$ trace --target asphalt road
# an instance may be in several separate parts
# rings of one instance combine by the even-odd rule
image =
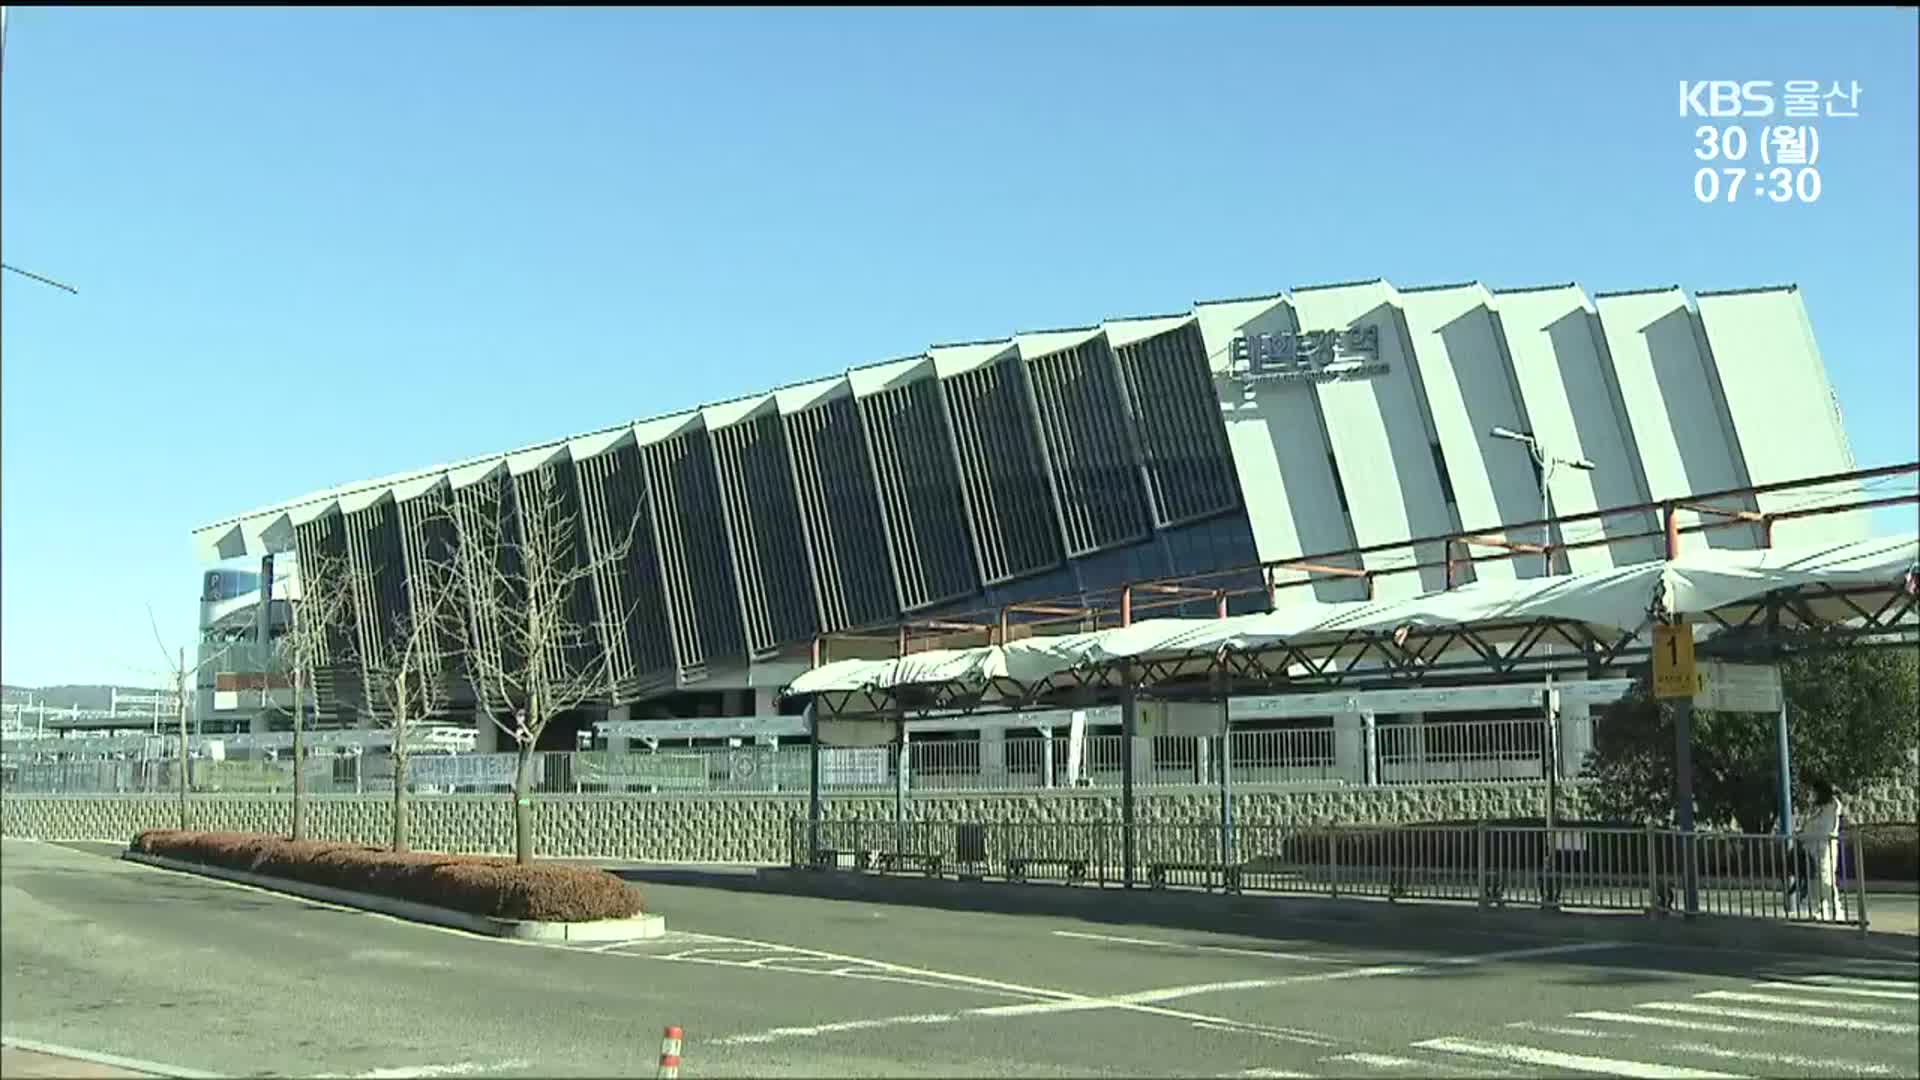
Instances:
[[[4,1035],[208,1074],[365,1076],[653,1075],[663,1026],[685,1029],[682,1076],[1332,1076],[1609,1075],[1641,1077],[1920,1076],[1920,972],[1914,964],[1423,931],[1414,921],[1390,933],[1349,924],[1299,922],[1220,934],[1048,917],[958,912],[651,885],[648,907],[668,917],[667,939],[574,949],[478,937],[121,862],[106,847],[5,841],[0,854],[0,1000]]]

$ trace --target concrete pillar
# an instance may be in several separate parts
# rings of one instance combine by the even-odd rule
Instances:
[[[1364,784],[1367,779],[1365,726],[1360,712],[1335,714],[1334,719],[1334,740],[1335,774],[1337,778],[1349,783]]]
[[[1562,777],[1571,778],[1578,776],[1584,765],[1587,754],[1593,748],[1593,720],[1590,704],[1585,701],[1569,701],[1563,695],[1560,709],[1558,737]]]
[[[270,716],[266,713],[260,712],[252,715],[250,719],[250,733],[256,735],[262,735],[270,732]]]
[[[1146,784],[1151,782],[1153,775],[1152,737],[1136,735],[1131,741],[1130,752],[1132,756],[1134,774],[1136,784]]]
[[[758,716],[777,716],[779,713],[777,695],[777,690],[773,688],[757,688],[751,691],[752,699],[751,715]]]
[[[983,784],[997,787],[1006,784],[1007,772],[1005,750],[1005,728],[981,729],[979,736],[980,748],[980,773]]]
[[[479,715],[475,717],[476,731],[476,740],[475,749],[476,753],[488,754],[498,752],[498,746],[500,733],[496,724],[491,718],[485,715]]]
[[[1044,788],[1051,788],[1055,786],[1054,762],[1054,736],[1052,727],[1043,727],[1041,731],[1042,737],[1041,749],[1042,753],[1041,772],[1041,783]]]

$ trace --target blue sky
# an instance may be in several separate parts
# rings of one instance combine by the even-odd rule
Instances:
[[[959,340],[1184,308],[1192,301],[1379,275],[1403,285],[1478,279],[1496,287],[1576,280],[1594,291],[1681,283],[1697,290],[1799,282],[1862,465],[1913,459],[1916,439],[1916,15],[1910,10],[968,10],[11,9],[4,78],[5,261],[77,284],[78,297],[1,274],[0,666],[8,683],[149,681],[160,662],[143,606],[152,603],[170,646],[192,642],[198,569],[187,538],[192,527],[318,488],[616,424]],[[1859,81],[1859,118],[1820,120],[1824,193],[1815,205],[1696,202],[1691,121],[1677,115],[1679,79]]]

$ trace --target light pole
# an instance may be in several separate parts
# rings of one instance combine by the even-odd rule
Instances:
[[[1550,494],[1550,479],[1557,466],[1564,466],[1582,471],[1593,471],[1596,467],[1590,460],[1582,458],[1566,459],[1552,456],[1537,437],[1530,433],[1523,433],[1500,427],[1494,427],[1489,431],[1490,437],[1523,443],[1528,448],[1531,458],[1540,472],[1540,486],[1542,498],[1543,546],[1546,574],[1553,574],[1551,544],[1552,517]]]
[[[1562,466],[1589,472],[1595,469],[1594,463],[1584,458],[1565,459],[1553,456],[1535,434],[1514,431],[1503,427],[1493,427],[1489,433],[1491,437],[1525,444],[1539,473],[1542,499],[1543,553],[1545,576],[1553,575],[1553,557],[1551,545],[1553,523],[1550,493],[1550,480],[1556,468]],[[1544,770],[1548,786],[1545,819],[1546,832],[1545,859],[1549,875],[1556,862],[1557,839],[1554,833],[1557,805],[1557,784],[1560,767],[1558,747],[1558,722],[1551,668],[1548,668],[1543,697],[1546,761]],[[1552,645],[1543,644],[1550,663]]]

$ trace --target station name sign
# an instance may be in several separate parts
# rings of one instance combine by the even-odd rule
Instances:
[[[1352,377],[1367,377],[1387,373],[1388,365],[1379,359],[1378,327],[1368,326],[1347,330],[1299,331],[1235,335],[1230,345],[1228,378],[1241,383],[1296,382],[1320,382]]]

